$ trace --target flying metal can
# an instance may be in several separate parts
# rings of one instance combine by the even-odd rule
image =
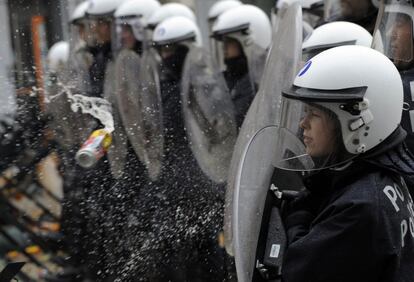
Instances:
[[[75,158],[77,162],[81,167],[86,168],[90,168],[96,165],[96,164],[107,152],[112,142],[112,136],[107,130],[103,129],[99,129],[94,131],[76,154]]]

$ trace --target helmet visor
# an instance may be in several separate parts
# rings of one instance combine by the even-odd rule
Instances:
[[[347,153],[343,142],[340,123],[336,114],[329,109],[334,103],[315,103],[292,99],[284,97],[282,100],[282,115],[276,138],[276,152],[273,163],[275,167],[287,170],[302,171],[307,171],[318,170],[339,165],[348,161],[354,156]]]
[[[374,35],[373,44],[373,48],[383,53],[395,62],[411,62],[413,59],[413,21],[414,9],[405,5],[386,5],[385,9],[377,23],[377,28]]]

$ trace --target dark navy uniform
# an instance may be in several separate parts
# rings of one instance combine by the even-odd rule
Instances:
[[[359,157],[341,169],[327,169],[305,178],[306,189],[299,198],[292,202],[289,209],[285,214],[284,219],[287,229],[289,243],[286,253],[283,271],[283,281],[288,282],[333,281],[337,282],[348,281],[371,281],[404,282],[413,281],[414,273],[414,217],[413,202],[406,184],[412,185],[411,177],[414,171],[414,161],[402,142],[405,136],[403,129],[398,130],[368,156]]]
[[[113,59],[111,42],[107,42],[107,43],[93,47],[89,47],[88,51],[92,54],[93,58],[93,62],[89,69],[89,73],[91,80],[90,79],[91,88],[91,92],[88,94],[93,97],[102,97],[104,92],[104,87],[105,75],[108,63]]]
[[[234,103],[236,116],[236,122],[239,129],[243,122],[249,108],[253,100],[256,93],[256,88],[249,73],[247,59],[244,55],[238,58],[230,59],[226,59],[225,62],[227,66],[227,70],[223,72],[223,74],[230,92],[233,103]]]

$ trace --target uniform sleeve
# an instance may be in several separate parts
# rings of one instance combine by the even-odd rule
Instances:
[[[329,206],[315,221],[309,232],[301,238],[288,246],[284,262],[283,277],[284,282],[334,282],[350,281],[357,282],[380,281],[375,277],[380,272],[378,268],[381,260],[381,246],[376,246],[375,237],[378,230],[378,223],[377,209],[373,203],[353,201],[349,203]]]

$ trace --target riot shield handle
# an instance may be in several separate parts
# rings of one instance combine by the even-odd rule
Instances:
[[[282,220],[279,207],[273,207],[270,213],[270,218],[268,224],[268,228],[266,236],[266,243],[262,259],[256,261],[256,268],[262,278],[267,281],[276,281],[281,277],[281,273],[283,264],[284,253],[287,245],[287,241],[286,232]]]
[[[290,190],[281,190],[272,183],[270,187],[270,193],[275,197],[271,208],[266,237],[266,243],[262,259],[256,260],[256,268],[262,278],[267,281],[276,281],[280,280],[284,254],[287,244],[287,238],[281,215],[281,210],[283,207],[284,202],[288,202],[297,198],[299,192]]]
[[[272,183],[270,189],[273,193],[277,199],[284,201],[285,200],[289,201],[295,199],[299,194],[299,192],[298,191],[290,190],[284,190],[282,191]]]

